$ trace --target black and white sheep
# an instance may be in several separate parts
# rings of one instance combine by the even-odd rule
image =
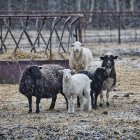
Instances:
[[[108,79],[104,82],[103,86],[103,90],[107,90],[106,95],[106,104],[107,106],[111,105],[109,103],[109,92],[112,91],[116,84],[116,75],[115,64],[114,60],[115,60],[119,57],[117,56],[112,55],[114,54],[108,53],[106,54],[102,57],[99,58],[102,60],[102,64],[101,66],[111,70],[111,71],[108,72],[110,73]],[[100,102],[101,100],[100,106],[103,106],[103,93],[101,93],[100,96]]]
[[[71,75],[72,70],[68,69],[65,69],[60,72],[63,72],[63,92],[65,95],[68,101],[68,113],[73,113],[75,112],[74,105],[75,107],[75,102],[77,98],[77,96],[79,97],[80,105],[80,110],[83,110],[84,106],[83,95],[84,94],[88,101],[88,111],[91,111],[92,107],[91,106],[91,100],[90,93],[91,89],[90,86],[91,80],[84,74],[77,74]]]
[[[90,95],[91,95],[92,108],[96,109],[97,107],[97,101],[98,95],[102,93],[103,88],[103,84],[106,79],[107,79],[109,75],[108,74],[108,69],[107,69],[103,67],[100,67],[96,69],[95,72],[87,71],[81,71],[78,73],[82,73],[86,75],[92,80],[91,85],[91,91]],[[79,98],[78,100],[78,107],[79,105]]]
[[[47,64],[49,65],[43,65],[39,67],[40,66],[30,66],[26,68],[25,69],[22,74],[20,79],[19,86],[19,91],[28,98],[29,106],[29,112],[27,113],[31,113],[32,111],[32,96],[35,96],[36,98],[36,113],[38,113],[40,112],[39,107],[39,105],[41,98],[52,98],[52,101],[49,109],[54,109],[56,100],[57,98],[57,94],[60,93],[63,95],[64,95],[62,89],[62,81],[63,75],[58,71],[63,69],[65,68],[59,65],[51,64]]]
[[[108,71],[109,76],[103,84],[103,91],[108,90],[106,92],[106,105],[108,106],[110,105],[108,99],[109,101],[109,92],[112,91],[116,84],[116,72],[115,67],[115,63],[114,59],[115,61],[118,57],[119,56],[115,56],[111,53],[107,53],[103,56],[99,58],[103,61],[102,62],[100,65],[100,63],[96,63],[96,65],[94,61],[91,62],[87,65],[86,70],[94,72],[95,71],[97,67],[101,66],[107,68],[107,73]],[[103,106],[103,92],[100,95],[100,106]]]
[[[93,58],[91,50],[87,48],[83,47],[84,46],[80,43],[82,42],[77,41],[71,46],[73,46],[72,50],[70,54],[69,60],[69,64],[71,69],[76,71],[77,72],[81,70],[84,70],[89,62],[91,62]]]

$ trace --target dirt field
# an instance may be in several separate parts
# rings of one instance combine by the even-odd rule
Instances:
[[[63,140],[95,140],[107,140],[109,139],[114,140],[118,139],[119,140],[140,140],[140,56],[129,56],[129,54],[126,56],[119,56],[119,60],[116,60],[117,82],[115,89],[111,94],[110,100],[111,104],[110,107],[106,107],[104,101],[104,107],[96,109],[91,112],[87,112],[86,109],[81,112],[77,109],[76,114],[68,114],[66,110],[66,106],[64,98],[60,94],[58,97],[55,109],[54,111],[46,111],[49,107],[51,99],[41,99],[40,110],[41,110],[40,114],[28,114],[28,105],[27,98],[22,95],[18,92],[18,85],[0,85],[0,140],[7,139],[7,140],[11,139],[19,140],[17,139],[26,140],[42,140],[40,139],[54,140],[58,139]],[[33,113],[35,110],[35,98],[33,98]],[[95,62],[100,62],[99,58],[97,57]]]

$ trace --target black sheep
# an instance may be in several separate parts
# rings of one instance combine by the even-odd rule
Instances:
[[[108,77],[107,69],[102,67],[100,67],[96,69],[94,73],[93,73],[89,71],[81,71],[78,73],[82,73],[86,75],[92,80],[91,87],[91,98],[92,108],[96,109],[97,107],[97,101],[98,95],[102,92],[103,88],[103,83]]]
[[[100,66],[107,68],[108,68],[112,71],[109,72],[109,76],[107,80],[104,82],[103,86],[103,90],[107,90],[106,95],[106,105],[108,106],[110,105],[108,100],[109,98],[109,92],[113,90],[112,89],[115,87],[116,83],[116,75],[115,64],[114,60],[118,58],[118,56],[115,56],[110,53],[105,54],[102,58],[101,56],[100,58],[102,61],[102,65]],[[101,101],[100,106],[103,106],[103,95],[101,92],[100,96],[102,103]]]
[[[40,66],[30,66],[26,68],[25,69],[22,74],[20,79],[19,86],[19,91],[28,98],[29,106],[29,112],[27,113],[31,113],[32,111],[32,96],[35,96],[36,98],[36,113],[38,113],[40,112],[39,107],[39,105],[41,98],[52,98],[52,100],[49,110],[54,109],[56,100],[57,98],[57,94],[60,93],[65,97],[62,91],[62,79],[63,75],[58,71],[63,69],[65,68],[59,65],[51,64],[47,64],[49,65],[43,65],[39,67]],[[67,100],[66,101],[67,103]]]

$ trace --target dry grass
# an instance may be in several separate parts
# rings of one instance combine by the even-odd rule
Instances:
[[[50,55],[48,52],[47,56],[44,51],[32,52],[32,53],[28,51],[23,50],[19,50],[19,49],[14,53],[13,51],[9,50],[6,52],[0,55],[0,59],[3,60],[14,60],[12,61],[17,60],[15,61],[20,60],[26,59],[30,60],[39,59],[44,59],[48,60],[50,59]],[[69,55],[68,53],[61,52],[59,55],[58,50],[54,49],[51,56],[51,59],[55,60],[60,59],[68,59]]]
[[[125,66],[124,69],[121,65],[118,67],[116,67],[117,69],[116,68],[117,72],[117,83],[116,88],[122,91],[128,91],[132,92],[135,91],[139,91],[140,89],[140,78],[137,77],[140,77],[140,70],[138,69],[133,68],[128,66]]]

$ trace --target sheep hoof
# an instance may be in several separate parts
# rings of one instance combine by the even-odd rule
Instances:
[[[35,114],[36,113],[39,114],[40,110],[36,110]]]
[[[97,107],[96,104],[95,106],[94,104],[93,109],[95,109],[96,111]]]
[[[80,108],[80,104],[77,104],[77,108]]]
[[[53,111],[54,109],[55,108],[50,108],[45,111]]]
[[[75,116],[75,112],[68,112],[68,113],[72,118],[74,114]]]
[[[32,110],[29,110],[28,113],[31,114],[32,112]]]
[[[100,102],[99,107],[103,107],[103,104],[101,103]]]
[[[108,103],[107,101],[106,106],[110,106],[109,101]]]
[[[54,105],[52,106],[50,106],[48,110],[53,110],[54,109]]]
[[[55,108],[51,108],[47,109],[47,111],[50,111],[54,109]]]

